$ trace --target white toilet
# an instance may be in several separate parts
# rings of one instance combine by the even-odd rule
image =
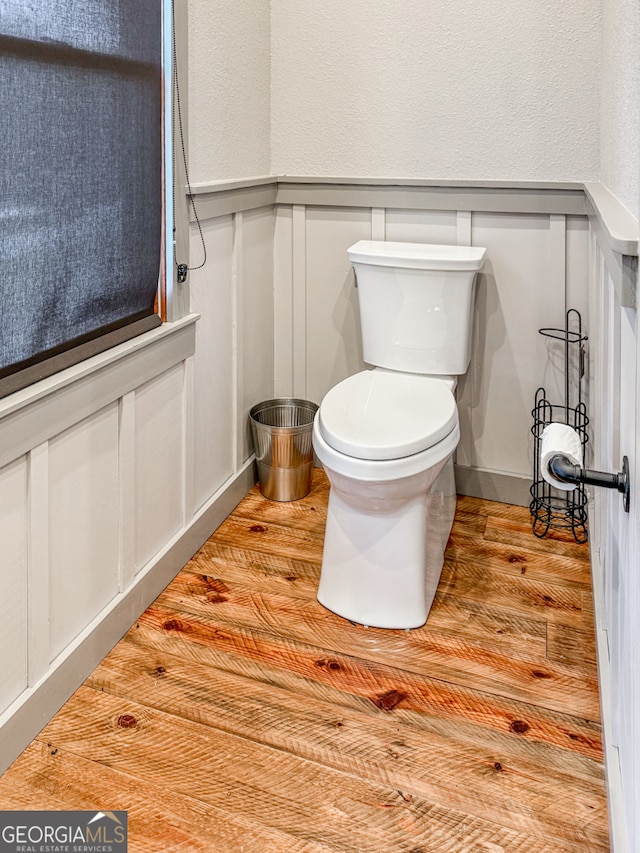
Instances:
[[[400,629],[416,628],[425,623],[438,584],[455,509],[453,454],[459,440],[458,412],[453,394],[458,376],[465,373],[469,365],[476,274],[484,264],[485,248],[374,241],[360,241],[346,251],[355,269],[359,301],[364,361],[375,366],[341,381],[326,394],[314,419],[313,446],[331,485],[318,599],[325,607],[346,619],[369,626]]]

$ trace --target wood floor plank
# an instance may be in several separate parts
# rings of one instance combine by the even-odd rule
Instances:
[[[321,560],[323,541],[323,532],[315,530],[298,530],[291,526],[260,521],[253,518],[245,518],[233,513],[222,524],[216,532],[216,542],[224,545],[246,547],[253,551],[271,554],[275,551],[280,555],[294,559]]]
[[[135,703],[82,686],[68,702],[66,718],[55,717],[41,735],[50,744],[129,774],[140,775],[172,792],[188,796],[241,817],[258,816],[263,825],[302,839],[353,853],[379,853],[380,849],[414,850],[438,837],[440,850],[460,851],[460,822],[480,843],[500,845],[507,841],[513,848],[533,853],[567,851],[604,850],[603,843],[575,828],[575,841],[547,841],[423,800],[412,793],[351,776],[306,759]],[[166,741],[173,743],[170,754],[162,748]],[[174,754],[182,756],[176,765]]]
[[[546,649],[547,624],[544,619],[532,617],[510,608],[489,606],[484,603],[450,594],[444,584],[436,595],[430,614],[430,629],[465,639],[478,647],[515,657],[530,660],[537,657],[544,657]]]
[[[591,629],[579,630],[565,625],[549,624],[547,630],[547,655],[548,659],[575,666],[583,671],[588,671],[596,674],[596,654],[595,637]]]
[[[551,623],[570,625],[579,629],[584,625],[582,610],[582,594],[585,586],[578,584],[559,584],[548,581],[538,581],[529,576],[494,571],[488,566],[461,560],[451,561],[447,556],[440,581],[439,592],[474,601],[498,608],[503,608]]]
[[[220,581],[225,584],[238,583],[252,588],[258,591],[311,600],[316,599],[320,569],[319,561],[302,560],[278,554],[252,550],[220,543],[216,540],[210,540],[188,563],[183,570],[202,577]]]
[[[416,794],[424,799],[546,838],[572,840],[573,832],[565,817],[578,811],[590,818],[588,836],[601,844],[606,835],[606,811],[601,803],[599,781],[594,777],[578,781],[564,770],[541,767],[539,762],[502,750],[497,758],[496,752],[484,750],[482,743],[460,745],[452,756],[450,733],[443,735],[413,728],[398,722],[390,727],[387,720],[344,708],[338,719],[331,702],[320,702],[286,691],[169,656],[163,656],[163,664],[150,664],[149,652],[130,644],[120,644],[88,680],[88,686],[118,696],[135,695],[139,703],[248,738],[355,775]]]
[[[522,575],[541,582],[551,582],[558,585],[579,583],[591,587],[591,573],[589,563],[585,560],[528,547],[529,541],[521,538],[516,542],[493,541],[489,539],[470,538],[454,531],[449,540],[447,550],[447,559],[457,562],[464,562],[479,566],[488,565],[492,570],[502,572],[508,575]]]
[[[483,535],[487,522],[487,516],[476,512],[468,512],[463,509],[456,510],[452,528],[452,534],[461,535],[477,539]]]
[[[242,625],[248,629],[277,635],[283,632],[292,640],[376,661],[383,653],[391,659],[401,659],[405,670],[468,686],[479,686],[483,691],[523,701],[535,694],[537,703],[552,710],[571,710],[590,719],[599,719],[599,705],[596,681],[587,674],[578,676],[560,664],[548,660],[543,663],[524,661],[472,645],[468,642],[433,631],[429,626],[409,632],[370,628],[354,625],[328,611],[318,603],[254,592],[238,586],[228,587],[212,601],[206,588],[191,575],[181,574],[158,596],[157,603],[180,612],[206,616],[222,628],[228,624]]]
[[[267,853],[332,853],[333,848],[301,839],[267,827],[254,820],[229,813],[226,809],[209,805],[187,794],[176,793],[164,786],[156,786],[139,773],[123,773],[101,762],[96,762],[42,740],[35,740],[0,780],[0,802],[3,808],[14,810],[123,810],[128,812],[129,853],[213,853],[253,853],[258,850]]]
[[[316,601],[320,570],[320,563],[299,560],[270,553],[225,545],[212,540],[204,546],[185,567],[185,571],[198,575],[207,594],[214,599],[232,584],[239,584],[257,591]],[[468,639],[478,646],[496,651],[509,649],[510,653],[528,658],[537,655],[544,658],[546,650],[546,623],[542,618],[536,619],[505,606],[494,608],[467,598],[463,599],[446,593],[446,579],[443,580],[429,616],[429,624],[435,630],[454,633],[458,637]]]
[[[395,668],[391,659],[375,662],[324,650],[228,624],[222,628],[205,617],[176,612],[156,604],[142,615],[128,636],[130,641],[160,652],[164,649],[180,656],[322,699],[329,699],[336,705],[408,718],[413,725],[446,732],[451,721],[456,721],[456,738],[466,738],[465,721],[471,724],[471,740],[506,733],[517,742],[538,749],[544,744],[564,748],[557,759],[560,767],[578,761],[571,771],[578,775],[594,773],[593,766],[585,767],[577,756],[586,756],[591,760],[602,761],[602,745],[599,725],[583,717],[549,711],[534,704],[514,701]],[[556,757],[545,754],[545,762],[555,765]]]
[[[247,518],[259,523],[282,525],[291,527],[297,530],[306,530],[323,534],[326,521],[327,503],[329,487],[325,477],[317,468],[314,472],[312,492],[303,499],[293,502],[279,502],[264,499],[256,486],[236,508],[232,514],[235,519]]]
[[[550,530],[548,537],[541,539],[532,535],[530,528],[527,524],[516,521],[494,517],[490,517],[484,530],[484,538],[493,541],[516,545],[520,544],[530,550],[551,554],[557,554],[587,561],[589,560],[589,553],[588,544],[577,544],[569,532]]]

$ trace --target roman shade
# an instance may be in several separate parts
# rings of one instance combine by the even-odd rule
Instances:
[[[156,0],[5,0],[0,8],[0,138],[2,142],[0,172],[0,396],[161,322],[155,310],[162,256],[163,185],[162,98],[162,2]]]

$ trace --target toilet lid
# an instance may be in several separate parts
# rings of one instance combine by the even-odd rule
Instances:
[[[363,371],[344,380],[332,388],[323,399],[318,414],[318,426],[325,441],[336,450],[352,457],[371,460],[398,459],[418,453],[438,443],[454,429],[458,419],[456,403],[451,390],[444,381],[436,378],[375,369]]]

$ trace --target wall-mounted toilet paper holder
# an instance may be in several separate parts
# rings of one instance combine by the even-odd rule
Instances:
[[[616,474],[586,469],[572,463],[567,457],[560,454],[555,454],[548,460],[548,467],[553,476],[562,482],[578,485],[584,484],[614,489],[623,494],[623,506],[625,512],[629,512],[630,504],[630,481],[628,457],[623,456],[622,471]]]

